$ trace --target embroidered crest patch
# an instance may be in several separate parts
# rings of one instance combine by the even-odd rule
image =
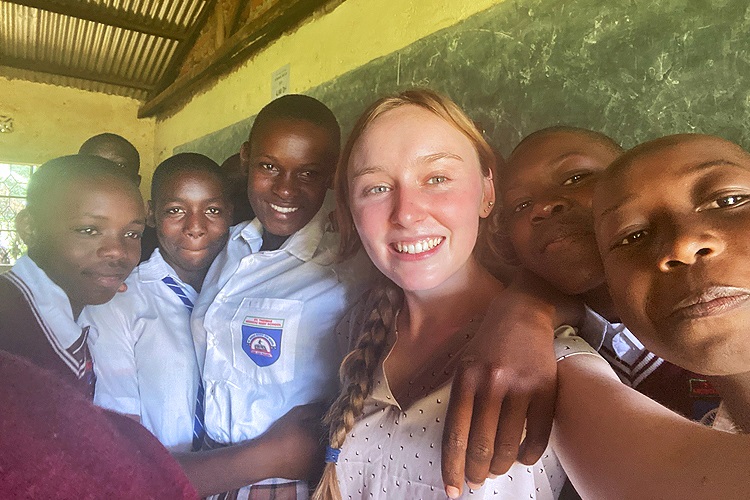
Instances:
[[[266,318],[246,316],[242,324],[242,349],[257,365],[263,367],[271,365],[279,359],[284,320],[280,319]]]

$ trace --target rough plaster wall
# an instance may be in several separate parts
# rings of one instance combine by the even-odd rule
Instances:
[[[128,98],[38,83],[0,78],[0,115],[11,116],[14,120],[14,132],[0,135],[0,162],[40,164],[57,156],[76,153],[83,142],[90,137],[102,132],[111,132],[123,136],[135,145],[141,156],[141,170],[149,173],[153,170],[155,119],[137,119],[137,113],[140,102]]]

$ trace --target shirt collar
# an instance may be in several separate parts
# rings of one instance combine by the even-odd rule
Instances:
[[[160,253],[160,249],[156,248],[153,252],[151,257],[146,261],[142,262],[132,273],[136,274],[139,281],[145,283],[160,281],[167,276],[171,277],[180,284],[183,288],[187,288],[192,291],[192,286],[182,281],[174,270],[164,259]]]
[[[330,189],[320,209],[308,224],[288,238],[277,251],[280,252],[284,251],[305,262],[311,260],[318,248],[329,223],[328,217],[334,207],[334,196]],[[262,245],[262,236],[263,228],[258,218],[244,224],[246,225],[231,239],[243,238],[251,248],[253,253],[259,252]]]
[[[579,334],[593,347],[598,350],[608,335],[612,338],[612,347],[618,357],[623,358],[632,350],[641,351],[646,347],[621,323],[611,323],[586,305],[586,313],[583,325]]]
[[[42,319],[52,330],[55,336],[66,349],[78,340],[81,335],[81,326],[74,320],[69,298],[63,289],[53,282],[43,270],[29,256],[25,255],[17,260],[11,271],[26,284],[30,292],[33,305],[41,315]]]

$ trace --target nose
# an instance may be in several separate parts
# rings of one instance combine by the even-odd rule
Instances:
[[[113,260],[118,260],[124,258],[127,253],[126,245],[123,237],[113,235],[104,237],[98,250],[99,256],[105,258]]]
[[[537,224],[556,215],[564,212],[569,209],[569,203],[563,199],[554,199],[552,200],[540,201],[535,203],[532,207],[531,216],[531,220],[532,224]]]
[[[282,174],[275,178],[273,186],[273,193],[283,199],[291,199],[295,197],[299,191],[298,182],[293,175],[286,175]]]
[[[403,187],[397,188],[392,211],[391,222],[405,227],[425,219],[425,210],[418,189],[410,189]]]
[[[206,227],[205,218],[203,213],[188,213],[186,216],[184,228],[185,234],[193,238],[200,238],[206,234]]]
[[[682,266],[692,265],[720,255],[725,249],[725,242],[713,232],[695,225],[686,225],[674,229],[673,235],[664,242],[662,254],[659,258],[658,265],[661,271],[666,272]]]

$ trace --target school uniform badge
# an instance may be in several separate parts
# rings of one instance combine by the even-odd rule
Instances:
[[[279,359],[281,351],[281,339],[283,332],[284,319],[265,318],[250,316],[246,316],[242,324],[242,348],[249,358],[259,366],[263,367],[272,365]]]

